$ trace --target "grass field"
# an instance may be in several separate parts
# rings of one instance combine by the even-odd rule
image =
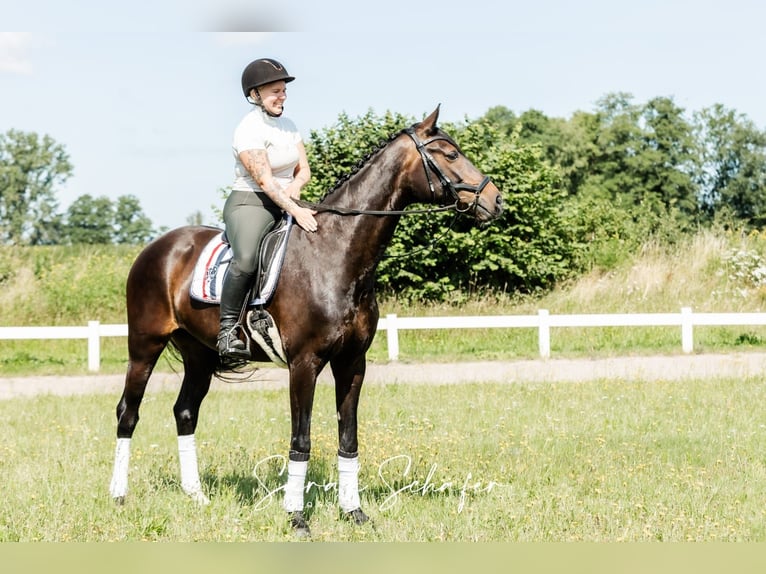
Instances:
[[[766,445],[766,389],[760,380],[719,380],[637,383],[613,380],[561,384],[369,385],[363,393],[360,416],[362,502],[373,523],[359,528],[339,519],[334,488],[337,436],[331,387],[319,386],[314,411],[308,499],[314,541],[765,541],[766,537],[766,468],[763,455]],[[289,410],[285,391],[244,390],[211,393],[204,403],[197,436],[203,482],[212,502],[208,507],[196,507],[180,491],[172,406],[174,393],[147,394],[133,445],[129,497],[124,507],[115,507],[107,494],[114,444],[116,396],[41,397],[1,401],[0,479],[4,499],[0,509],[0,541],[291,541],[281,502],[282,469],[289,436]]]
[[[719,379],[635,383],[613,379],[560,384],[369,385],[363,393],[360,414],[362,502],[374,524],[359,528],[339,519],[334,488],[337,436],[332,389],[320,384],[315,403],[308,499],[314,541],[595,541],[766,541],[765,413],[766,390],[760,379]],[[116,396],[40,397],[0,401],[0,484],[0,541],[284,541],[293,539],[280,504],[290,424],[286,391],[245,390],[211,393],[203,405],[197,437],[203,482],[212,502],[203,509],[192,504],[180,490],[171,392],[149,393],[133,443],[130,490],[126,506],[116,508],[107,494],[114,448]],[[697,312],[761,311],[766,300],[766,235],[742,237],[702,234],[670,249],[650,245],[613,270],[594,272],[547,294],[525,297],[497,294],[477,300],[413,306],[390,299],[381,302],[381,311],[401,316],[533,314],[542,307],[555,314],[677,312],[685,305]],[[77,249],[1,250],[0,265],[0,325],[83,325],[89,320],[124,323],[124,280],[135,250],[83,246]],[[529,329],[401,332],[400,359],[405,362],[524,359],[537,357],[536,333]],[[553,357],[587,357],[678,353],[680,345],[678,328],[556,329],[551,337]],[[0,341],[0,372],[5,376],[85,374],[86,341]],[[698,352],[763,351],[766,327],[695,328],[695,348]],[[124,373],[127,358],[124,337],[102,342],[102,373]],[[385,336],[377,336],[368,356],[373,363],[386,361]],[[172,367],[163,359],[157,369],[168,371]]]

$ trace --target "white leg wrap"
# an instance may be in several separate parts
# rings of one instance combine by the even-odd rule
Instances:
[[[338,455],[338,469],[339,473],[338,494],[339,505],[342,511],[349,512],[360,508],[360,500],[358,482],[358,476],[360,465],[358,456],[351,458],[345,457]]]
[[[308,461],[298,461],[288,460],[288,478],[285,488],[285,492],[283,504],[284,509],[288,512],[302,511],[304,507],[304,498],[305,482],[308,465]]]
[[[178,436],[178,447],[181,477],[181,485],[184,492],[190,496],[197,502],[201,504],[209,504],[209,499],[203,494],[199,475],[195,436],[193,434],[189,435]]]
[[[113,473],[110,485],[110,494],[114,499],[123,497],[127,494],[128,484],[128,478],[130,455],[130,438],[118,438],[116,446],[114,462]]]

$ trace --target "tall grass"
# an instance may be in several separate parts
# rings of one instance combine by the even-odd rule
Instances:
[[[720,380],[672,382],[630,382],[611,380],[561,384],[368,385],[363,392],[360,414],[362,504],[374,523],[359,528],[339,518],[335,487],[337,437],[333,390],[326,383],[318,386],[313,421],[313,447],[309,470],[308,511],[315,541],[764,541],[766,537],[766,468],[762,454],[766,446],[766,389],[760,380]],[[0,445],[0,481],[3,485],[3,503],[0,507],[0,541],[279,541],[292,539],[278,490],[284,483],[283,464],[289,437],[289,408],[286,393],[242,387],[223,389],[215,387],[205,402],[197,435],[203,483],[212,503],[199,508],[180,491],[172,407],[175,393],[148,393],[133,443],[129,494],[125,507],[114,506],[107,493],[114,446],[114,397],[99,395],[66,398],[48,396],[0,401],[3,435]]]
[[[402,316],[534,314],[542,307],[555,314],[586,313],[677,312],[685,305],[699,312],[732,312],[761,311],[766,301],[766,234],[704,231],[671,248],[649,241],[637,255],[625,255],[625,261],[610,270],[595,270],[544,295],[524,297],[501,293],[477,299],[458,298],[450,303],[422,305],[405,304],[391,297],[381,301],[381,313],[396,313]],[[90,319],[112,324],[125,322],[124,282],[138,248],[85,246],[18,249],[0,248],[0,325],[83,325]],[[508,360],[537,357],[537,333],[530,329],[480,329],[408,331],[401,332],[400,361],[488,360]],[[679,329],[669,327],[645,328],[601,328],[557,329],[552,339],[552,355],[565,357],[679,352]],[[70,374],[86,372],[86,341],[0,341],[0,369],[6,374]],[[766,339],[766,327],[702,327],[695,329],[695,348],[703,352],[760,349]],[[102,341],[102,372],[109,373],[123,372],[127,358],[124,338]],[[371,361],[386,362],[387,352],[385,337],[377,336],[369,355]],[[169,369],[171,363],[163,360],[158,368]]]

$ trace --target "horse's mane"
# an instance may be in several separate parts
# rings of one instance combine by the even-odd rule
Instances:
[[[409,128],[404,128],[395,132],[386,139],[380,141],[375,148],[374,148],[358,161],[356,165],[346,174],[339,176],[332,188],[320,199],[320,204],[329,196],[334,193],[354,176],[378,154],[394,140],[406,131]]]

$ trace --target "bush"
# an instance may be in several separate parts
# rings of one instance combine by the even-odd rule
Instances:
[[[0,254],[0,269],[12,269],[0,300],[0,311],[5,325],[66,325],[81,324],[89,320],[119,323],[125,322],[125,282],[130,266],[141,247],[102,245],[94,246],[81,245],[77,246],[44,246],[11,249],[5,247]]]
[[[455,218],[453,214],[403,217],[378,269],[377,288],[385,295],[413,301],[453,301],[457,292],[474,294],[516,292],[531,293],[551,288],[561,278],[568,276],[572,254],[568,236],[563,230],[560,209],[563,195],[555,188],[556,174],[543,160],[540,148],[536,145],[519,145],[517,137],[504,137],[487,119],[461,125],[444,125],[444,129],[454,137],[470,160],[503,191],[506,208],[503,216],[486,227],[476,228],[468,218]],[[384,140],[415,121],[389,113],[381,118],[369,113],[355,120],[342,115],[336,125],[321,132],[313,131],[307,148],[313,175],[307,197],[318,197],[320,188],[326,192],[336,179],[348,173]]]

